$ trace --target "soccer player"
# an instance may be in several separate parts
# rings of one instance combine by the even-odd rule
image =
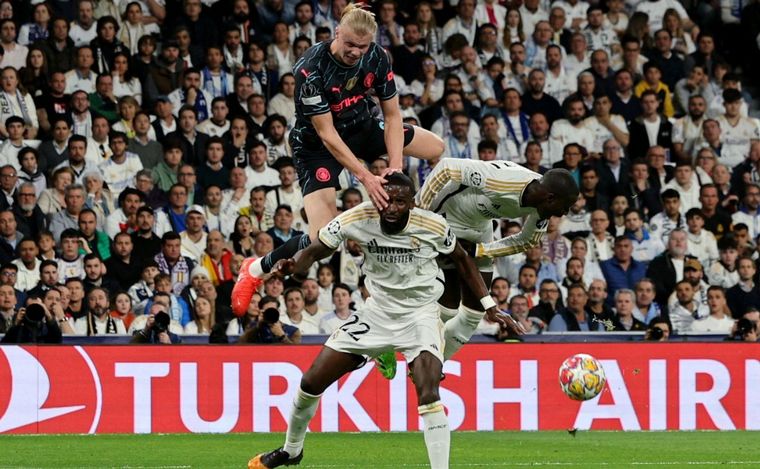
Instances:
[[[298,464],[303,456],[303,443],[308,424],[315,413],[321,394],[339,378],[364,364],[367,359],[389,350],[401,352],[409,363],[418,398],[418,411],[424,423],[424,437],[432,469],[448,468],[450,434],[447,418],[438,392],[443,362],[443,345],[437,300],[443,292],[443,283],[438,280],[439,269],[436,259],[439,255],[450,258],[464,283],[470,287],[474,296],[489,300],[489,311],[496,315],[495,303],[490,297],[473,261],[458,244],[455,236],[443,217],[415,207],[413,182],[404,174],[394,173],[387,176],[388,204],[381,211],[367,201],[341,214],[319,231],[318,241],[298,253],[295,258],[279,261],[272,274],[303,276],[314,262],[329,256],[347,239],[357,242],[365,255],[366,283],[370,295],[365,304],[331,335],[320,353],[303,377],[292,408],[284,447],[255,456],[248,464],[248,469],[270,469],[284,465]]]
[[[402,124],[397,92],[388,56],[380,46],[372,41],[378,28],[373,15],[351,3],[344,10],[333,40],[320,43],[309,49],[294,67],[296,82],[296,123],[289,136],[309,224],[309,233],[291,239],[281,247],[261,259],[246,259],[232,294],[232,308],[238,313],[244,313],[262,275],[270,270],[278,260],[289,258],[316,239],[318,231],[337,214],[336,191],[339,186],[338,175],[345,168],[362,182],[373,204],[379,209],[386,208],[387,196],[383,188],[384,176],[402,169],[402,155],[410,155],[427,160],[440,157],[445,148],[439,136],[421,128]],[[390,165],[380,176],[373,175],[356,156],[369,163],[387,153]],[[368,94],[372,89],[379,100],[384,122],[372,117],[374,102]]]
[[[481,161],[454,159],[443,159],[433,169],[417,196],[417,206],[444,216],[462,245],[475,260],[485,284],[490,285],[493,271],[492,258],[516,254],[539,244],[548,224],[549,217],[565,215],[578,198],[579,190],[571,174],[563,169],[552,169],[542,176],[514,163],[505,161]],[[446,321],[444,359],[449,359],[470,339],[487,309],[464,291],[467,283],[451,265],[443,265],[446,287],[439,301],[442,319]],[[525,217],[523,228],[519,233],[493,241],[493,219]],[[385,354],[377,360],[383,375],[390,378],[395,374],[394,358]],[[513,325],[508,319],[506,325],[512,329]],[[498,320],[489,314],[488,320]]]

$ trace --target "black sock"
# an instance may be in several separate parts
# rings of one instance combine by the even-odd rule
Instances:
[[[288,259],[294,256],[299,251],[308,247],[311,243],[310,236],[306,233],[300,236],[295,236],[290,239],[281,246],[267,254],[262,260],[261,266],[264,273],[269,273],[274,265],[281,259]]]

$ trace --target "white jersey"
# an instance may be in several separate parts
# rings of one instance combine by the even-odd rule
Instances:
[[[613,46],[619,46],[620,42],[618,36],[611,28],[601,27],[596,31],[587,26],[582,32],[586,39],[588,46],[588,51],[591,53],[599,49],[606,51],[608,55],[613,55]]]
[[[345,240],[350,239],[358,243],[364,255],[363,269],[366,275],[366,286],[370,294],[368,301],[390,316],[399,316],[413,313],[437,300],[443,294],[443,283],[437,280],[440,270],[436,260],[439,254],[449,255],[456,247],[456,237],[444,218],[432,212],[418,208],[411,209],[407,225],[399,234],[385,234],[380,225],[380,215],[371,202],[364,202],[338,216],[319,231],[319,240],[331,249],[337,249]]]
[[[118,198],[119,194],[133,183],[135,174],[144,168],[138,155],[130,152],[126,152],[125,159],[122,163],[117,163],[111,158],[100,163],[98,168],[114,197]]]
[[[594,145],[594,135],[580,123],[578,127],[572,125],[567,119],[561,119],[554,122],[551,128],[550,138],[558,144],[562,148],[571,143],[576,143],[588,150]]]
[[[684,116],[684,117],[677,119],[673,126],[672,142],[675,144],[683,144],[683,150],[687,155],[691,155],[695,148],[695,145],[699,140],[702,135],[702,125],[705,118],[701,118],[695,122],[690,116]]]
[[[576,92],[577,88],[577,79],[566,71],[564,67],[560,67],[560,73],[556,77],[553,71],[547,69],[545,72],[545,79],[544,92],[554,98],[561,104],[567,97]]]
[[[745,117],[740,117],[735,126],[731,125],[728,121],[725,116],[719,116],[716,120],[718,121],[721,131],[721,141],[723,144],[720,161],[724,164],[732,168],[743,162],[749,154],[751,141],[760,139],[760,131],[756,122],[752,119]]]
[[[476,257],[492,258],[515,254],[538,244],[546,230],[547,222],[540,219],[535,209],[521,206],[522,193],[530,182],[542,179],[540,175],[514,163],[505,161],[475,161],[452,159],[442,159],[435,167],[417,196],[417,206],[444,215],[457,236],[478,243]],[[493,219],[527,217],[521,232],[493,242]]]
[[[601,154],[603,151],[603,144],[606,141],[615,137],[610,130],[599,122],[599,121],[595,116],[591,116],[582,122],[583,127],[587,129],[593,136],[593,145],[586,149],[592,153],[597,153]],[[625,120],[622,116],[615,114],[610,114],[610,122],[619,129],[623,134],[629,134],[629,133]]]

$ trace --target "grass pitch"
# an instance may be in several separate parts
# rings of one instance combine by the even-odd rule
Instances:
[[[559,467],[563,468],[686,467],[714,467],[732,465],[747,467],[760,467],[760,455],[756,450],[760,434],[749,432],[669,432],[631,433],[591,431],[571,435],[567,432],[453,432],[452,437],[451,468]],[[176,435],[70,435],[0,436],[0,468],[245,468],[247,462],[255,453],[281,446],[283,434]],[[421,433],[382,433],[342,434],[307,434],[304,460],[299,468],[371,469],[378,468],[427,468],[426,452]]]

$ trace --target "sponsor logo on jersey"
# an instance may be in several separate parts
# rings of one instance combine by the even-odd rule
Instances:
[[[339,112],[345,109],[354,105],[360,101],[364,98],[361,94],[356,96],[349,97],[342,100],[336,104],[330,105],[330,109],[334,112]]]

